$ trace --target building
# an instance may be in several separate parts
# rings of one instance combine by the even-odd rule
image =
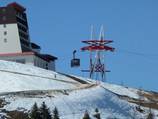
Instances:
[[[40,46],[36,44],[31,42],[29,33],[29,29],[27,20],[26,9],[22,6],[15,2],[13,3],[11,3],[4,7],[0,7],[0,59],[2,60],[6,60],[13,61],[26,64],[37,66],[46,69],[51,70],[55,70],[55,60],[57,60],[57,57],[51,55],[45,54],[41,54],[40,52],[41,48]]]

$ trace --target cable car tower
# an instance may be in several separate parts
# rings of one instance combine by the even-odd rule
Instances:
[[[103,26],[101,26],[99,38],[98,40],[94,39],[93,38],[93,25],[91,28],[91,39],[89,40],[81,41],[84,43],[88,45],[88,46],[83,47],[82,46],[81,51],[88,51],[90,53],[89,58],[90,65],[89,66],[89,70],[81,70],[84,72],[89,72],[89,77],[93,79],[95,79],[101,81],[105,81],[106,79],[106,72],[110,72],[110,71],[106,69],[105,63],[105,59],[104,55],[106,51],[112,51],[113,53],[114,49],[114,48],[106,45],[113,42],[112,40],[105,40],[104,37],[104,30]]]

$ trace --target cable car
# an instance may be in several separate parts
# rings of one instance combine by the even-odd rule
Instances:
[[[79,67],[80,65],[80,59],[76,58],[75,57],[75,53],[78,51],[74,50],[73,53],[73,59],[71,61],[71,65],[72,69],[74,67]]]

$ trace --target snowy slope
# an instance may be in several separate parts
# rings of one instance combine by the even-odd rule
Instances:
[[[112,118],[116,117],[120,119],[145,119],[148,113],[148,108],[142,108],[145,112],[141,113],[135,109],[136,105],[135,103],[130,103],[126,100],[120,98],[120,95],[137,99],[139,98],[138,91],[137,89],[128,88],[112,84],[102,83],[99,85],[93,84],[96,82],[88,79],[87,84],[83,84],[75,79],[75,80],[71,77],[58,73],[27,65],[4,61],[0,61],[0,100],[4,101],[5,105],[0,108],[0,114],[2,110],[9,110],[7,111],[19,110],[28,112],[36,101],[40,107],[42,102],[46,102],[46,103],[51,110],[56,106],[59,111],[61,119],[81,119],[85,110],[88,110],[92,118],[95,108],[97,108],[100,110],[102,119]],[[87,80],[87,79],[80,77],[75,77],[81,80]],[[155,114],[155,119],[158,111],[154,110],[153,111]]]
[[[126,87],[113,84],[103,83],[102,82],[102,86],[109,90],[110,91],[111,91],[117,94],[127,96],[134,98],[137,98],[138,100],[139,96],[137,93],[139,91],[136,89]]]
[[[104,82],[104,84],[102,81],[101,86],[110,91],[119,95],[127,96],[138,99],[139,97],[138,92],[137,94],[138,90],[138,89],[131,88],[118,85],[107,83]],[[90,83],[94,83],[97,82],[93,80],[88,78],[78,77],[80,76],[74,76],[77,77],[85,81],[85,80]]]
[[[38,102],[39,107],[40,105],[44,100],[48,106],[49,104],[49,108],[52,109],[56,106],[60,111],[60,115],[62,118],[63,119],[80,119],[82,115],[83,115],[85,110],[88,110],[92,115],[93,113],[95,108],[99,108],[99,109],[101,112],[102,116],[105,119],[108,117],[116,117],[122,119],[128,119],[133,118],[133,114],[135,113],[135,117],[139,118],[138,119],[142,116],[133,111],[134,107],[135,106],[130,105],[126,102],[119,99],[118,97],[106,90],[105,90],[99,86],[93,88],[82,90],[80,90],[69,93],[69,95],[63,95],[51,94],[51,95],[56,97],[57,98],[51,97],[53,98],[47,97],[42,99],[40,98],[28,98],[17,96],[13,98],[6,97],[6,101],[11,103],[3,108],[10,110],[14,110],[18,108],[21,109],[24,107],[29,110],[33,104],[34,102]]]
[[[58,89],[67,89],[76,87],[79,83],[63,75],[50,71],[39,68],[32,66],[22,64],[14,63],[15,62],[0,61],[0,83],[1,89],[0,87],[0,92],[13,92],[17,91],[34,90],[39,90]]]

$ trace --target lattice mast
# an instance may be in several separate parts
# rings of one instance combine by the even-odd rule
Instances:
[[[106,51],[112,51],[113,53],[114,49],[114,48],[106,45],[113,42],[112,40],[104,40],[104,30],[103,26],[101,26],[100,35],[99,34],[99,39],[97,40],[93,38],[93,25],[91,28],[91,39],[89,40],[81,41],[84,43],[88,45],[88,46],[83,47],[82,46],[81,51],[88,51],[90,53],[89,58],[89,62],[90,62],[89,66],[89,70],[81,70],[84,71],[88,71],[89,73],[89,77],[93,79],[104,81],[105,81],[106,76],[106,72],[110,72],[107,70],[106,71],[105,61],[104,63],[105,58],[104,55]]]

